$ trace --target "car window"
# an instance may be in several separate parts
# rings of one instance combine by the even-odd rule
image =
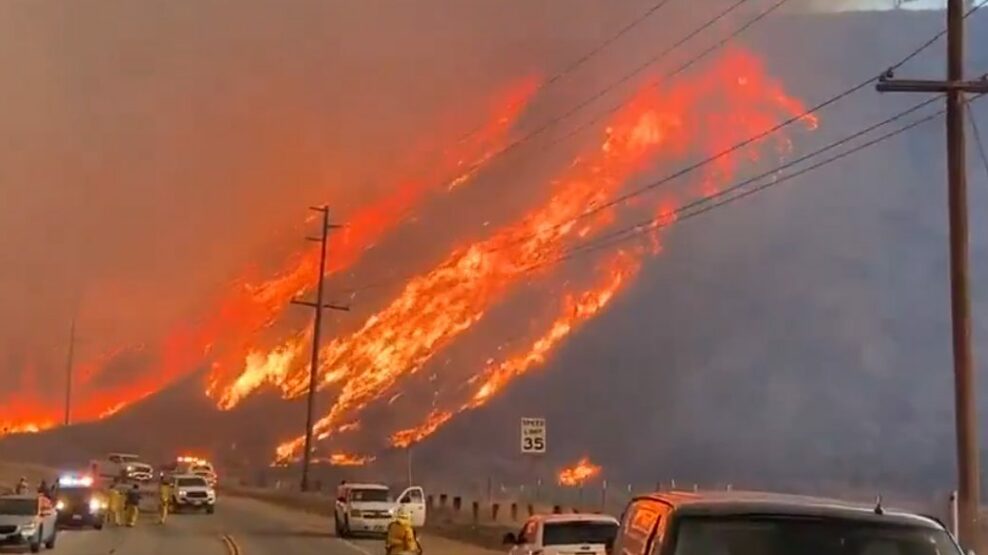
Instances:
[[[350,500],[354,502],[387,502],[391,500],[388,490],[375,488],[373,489],[352,489],[350,492]]]
[[[960,555],[959,551],[946,532],[937,528],[904,525],[893,523],[876,523],[833,518],[817,518],[813,519],[772,516],[694,516],[681,518],[676,526],[674,555],[746,555],[753,552],[762,555],[789,555],[796,553],[811,555]]]
[[[401,502],[404,503],[421,503],[424,501],[422,491],[418,489],[414,489],[409,491],[402,497]]]
[[[614,523],[579,521],[569,522],[549,522],[544,525],[542,544],[546,546],[587,544],[602,545],[611,545],[616,537],[618,525]]]
[[[121,462],[121,458],[120,457],[115,455],[111,455],[109,458],[109,461],[113,463],[119,463]]]
[[[190,477],[186,478],[177,478],[176,483],[177,487],[206,487],[207,485],[205,479],[196,477]]]
[[[38,501],[35,499],[13,498],[0,498],[0,514],[9,515],[26,516],[38,514]]]

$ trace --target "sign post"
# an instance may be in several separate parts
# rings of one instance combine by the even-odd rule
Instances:
[[[523,457],[529,459],[529,474],[535,478],[534,502],[539,503],[542,492],[542,480],[538,470],[539,459],[546,453],[546,418],[530,418],[522,417],[521,421],[520,434],[520,451]]]

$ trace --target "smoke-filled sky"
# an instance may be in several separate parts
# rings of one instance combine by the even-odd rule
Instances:
[[[343,222],[376,198],[394,191],[415,161],[431,164],[430,147],[482,125],[491,99],[515,82],[551,77],[652,4],[644,1],[526,2],[258,0],[56,1],[7,0],[0,8],[0,232],[0,375],[35,391],[24,375],[61,385],[69,323],[78,310],[78,358],[85,361],[120,346],[152,343],[177,326],[195,322],[235,278],[269,276],[312,230],[305,207],[326,201]],[[573,389],[582,406],[598,406],[594,396],[622,395],[637,409],[664,404],[641,423],[649,435],[677,417],[692,419],[667,435],[676,443],[654,450],[658,457],[684,452],[680,467],[730,450],[752,468],[767,466],[743,440],[777,451],[782,440],[802,446],[783,425],[801,417],[821,437],[849,424],[825,416],[830,410],[867,419],[863,434],[822,446],[818,461],[882,459],[874,442],[895,418],[922,421],[945,416],[946,382],[917,381],[924,394],[912,399],[908,383],[927,368],[915,363],[897,380],[894,369],[919,360],[943,373],[950,364],[944,327],[942,197],[928,192],[940,186],[939,129],[930,128],[921,141],[879,151],[895,162],[852,165],[806,180],[812,185],[837,185],[790,195],[785,187],[752,208],[719,211],[671,234],[662,256],[647,264],[638,283],[543,376],[503,401],[531,408],[546,388],[566,389],[571,376],[598,389]],[[938,14],[794,16],[806,3],[766,21],[740,43],[757,54],[793,96],[812,104],[881,69],[914,45],[900,30],[907,24],[921,39],[941,28]],[[488,235],[537,200],[576,147],[520,154],[486,169],[465,192],[440,198],[408,215],[412,225],[388,237],[365,270],[332,282],[336,290],[380,276],[427,270],[453,246]],[[517,116],[519,129],[547,120],[651,56],[726,1],[681,2],[536,98]],[[815,138],[793,137],[795,152],[826,142],[909,103],[868,93],[822,119]],[[584,423],[589,445],[563,447],[567,455],[618,441],[626,453],[635,436],[619,441],[600,431],[606,423],[627,427],[631,417],[615,409]],[[390,300],[395,288],[359,296],[352,321],[334,314],[331,324],[347,331]],[[504,328],[500,340],[514,340],[543,315],[518,320],[496,311],[486,329]],[[936,74],[941,55],[935,50],[917,60],[908,70]],[[852,394],[855,382],[892,394],[879,398]],[[971,69],[988,70],[984,50],[972,49]],[[545,408],[558,422],[571,404]],[[661,177],[673,161],[642,172]],[[643,475],[654,458],[627,467]],[[696,43],[673,59],[681,60],[702,46]],[[304,325],[305,311],[288,318]],[[621,374],[601,380],[604,368]],[[493,414],[512,413],[501,403]]]

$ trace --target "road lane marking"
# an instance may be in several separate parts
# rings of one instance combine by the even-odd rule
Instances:
[[[337,538],[343,543],[353,549],[365,555],[373,555],[371,552],[360,546],[348,540],[344,539]]]
[[[239,546],[232,536],[228,534],[221,535],[221,540],[224,544],[229,554],[230,555],[241,555],[241,551]]]

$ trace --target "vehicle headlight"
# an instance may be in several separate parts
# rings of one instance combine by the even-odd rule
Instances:
[[[102,504],[99,499],[92,498],[89,503],[89,509],[91,513],[96,513],[102,508]]]
[[[180,490],[177,492],[177,496],[180,497],[185,497],[187,492],[183,490]]]
[[[58,500],[56,503],[55,507],[56,511],[61,511],[65,509],[65,502],[62,500]]]
[[[31,523],[20,526],[20,530],[21,534],[27,536],[32,535],[36,532],[37,528],[36,523]]]

